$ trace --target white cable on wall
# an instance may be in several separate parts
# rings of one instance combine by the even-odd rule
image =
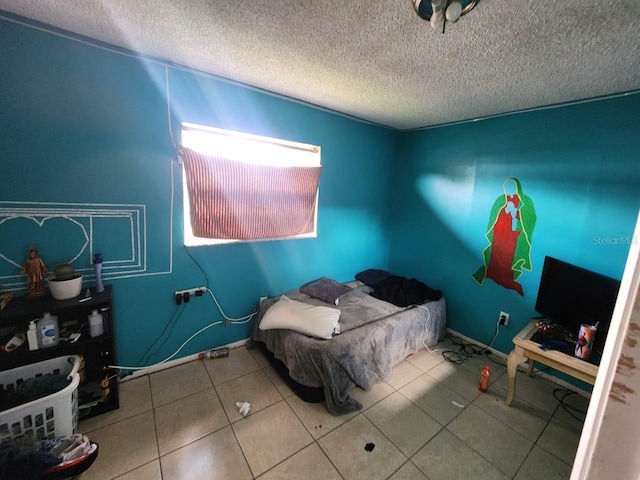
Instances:
[[[109,365],[106,367],[110,368],[124,370],[142,370],[154,367],[160,365],[169,361],[173,358],[194,338],[211,327],[223,324],[239,325],[248,323],[258,312],[255,311],[250,314],[240,318],[235,318],[229,317],[225,314],[215,296],[211,290],[207,287],[207,291],[210,295],[221,313],[225,319],[225,321],[217,321],[203,327],[192,335],[186,340],[182,344],[173,354],[161,361],[153,364],[140,367],[136,366],[131,366]]]
[[[206,290],[212,298],[219,310],[222,314],[225,319],[226,320],[232,323],[239,321],[247,320],[256,315],[257,312],[254,312],[246,316],[238,318],[233,318],[226,316],[226,315],[220,305],[212,290],[207,287]]]

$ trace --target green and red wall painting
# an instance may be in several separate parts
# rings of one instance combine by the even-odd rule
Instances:
[[[536,221],[536,215],[534,205],[531,199],[523,193],[520,181],[516,178],[507,178],[503,184],[503,192],[495,201],[490,212],[488,229],[485,236],[489,243],[483,251],[483,264],[471,277],[481,286],[487,277],[500,285],[524,295],[522,286],[518,281],[524,270],[532,271],[531,254],[531,240]]]
[[[512,337],[538,315],[535,305],[545,255],[615,278],[621,278],[629,249],[629,242],[610,242],[609,238],[631,238],[640,206],[640,170],[637,165],[640,142],[640,93],[621,97],[402,133],[399,144],[393,191],[394,207],[391,219],[392,242],[389,271],[420,280],[444,292],[447,309],[447,328],[485,344],[495,335],[496,320],[500,310],[510,313],[509,327],[500,329],[491,348],[506,354],[513,349]],[[528,239],[530,255],[523,255],[514,247],[512,255],[500,254],[517,261],[506,264],[507,278],[521,285],[524,296],[486,276],[493,249],[498,249],[496,214],[507,204],[502,185],[509,179],[515,179],[504,186],[517,192],[521,228],[516,243]],[[470,276],[479,270],[480,285]],[[529,206],[535,214],[527,218]],[[507,216],[507,227],[514,217]]]

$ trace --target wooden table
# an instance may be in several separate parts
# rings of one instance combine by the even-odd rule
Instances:
[[[514,348],[508,356],[507,365],[509,384],[509,392],[504,404],[509,406],[515,395],[517,365],[529,359],[527,375],[531,376],[536,361],[593,385],[597,376],[598,366],[568,354],[555,350],[543,350],[539,348],[540,344],[530,339],[538,330],[536,326],[537,320],[533,320],[513,338]]]

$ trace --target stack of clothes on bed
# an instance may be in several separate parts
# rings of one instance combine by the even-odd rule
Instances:
[[[388,379],[394,366],[408,356],[443,339],[446,328],[446,306],[442,293],[415,279],[409,279],[371,268],[356,275],[356,281],[343,283],[324,277],[287,292],[280,296],[262,301],[252,338],[266,347],[267,354],[277,362],[276,369],[285,373],[294,391],[305,400],[318,401],[324,399],[328,410],[333,414],[338,415],[361,409],[362,405],[348,394],[355,385],[367,391],[375,384]]]
[[[373,289],[371,295],[377,298],[401,307],[405,307],[422,304],[426,302],[440,300],[443,293],[439,290],[435,290],[422,282],[414,278],[410,279],[405,277],[394,275],[383,270],[374,269],[370,269],[356,274],[355,278]]]

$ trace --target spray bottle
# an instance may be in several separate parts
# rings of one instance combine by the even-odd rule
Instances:
[[[95,253],[94,256],[94,269],[96,280],[96,293],[100,293],[104,291],[104,286],[102,280],[102,264],[103,262],[101,253]]]
[[[36,328],[36,323],[37,319],[30,321],[28,330],[27,331],[27,337],[29,350],[32,351],[39,349],[38,340],[38,332]]]

